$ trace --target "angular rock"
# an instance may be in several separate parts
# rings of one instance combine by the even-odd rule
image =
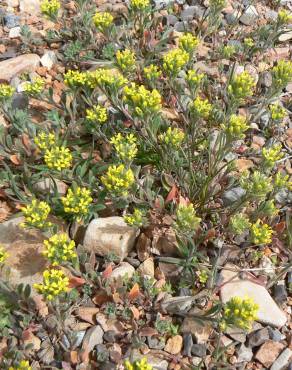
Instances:
[[[5,26],[9,28],[9,29],[12,28],[16,27],[20,25],[20,17],[13,14],[8,14],[4,16],[4,20]]]
[[[213,330],[212,325],[208,322],[204,321],[200,321],[200,322],[194,318],[190,317],[186,317],[183,322],[182,326],[181,327],[181,332],[184,333],[191,333],[195,339],[197,344],[206,344]]]
[[[165,346],[165,340],[163,339],[164,338],[160,339],[153,337],[147,337],[147,342],[150,349],[163,350]]]
[[[9,38],[13,39],[16,38],[20,37],[21,31],[21,27],[17,26],[18,27],[14,27],[10,29],[9,34]]]
[[[87,250],[92,251],[101,256],[106,256],[110,254],[116,255],[120,260],[124,259],[134,246],[135,240],[138,233],[138,228],[128,226],[125,222],[122,217],[108,217],[106,218],[100,218],[92,220],[88,226],[85,235],[83,243],[84,246]]]
[[[85,333],[84,340],[83,339],[82,349],[87,352],[91,352],[96,345],[104,343],[103,342],[103,336],[104,332],[101,326],[97,325],[92,327]]]
[[[263,344],[257,352],[255,356],[255,359],[262,363],[265,367],[269,368],[274,362],[282,350],[283,350],[284,346],[282,343],[276,342],[269,340]]]
[[[246,193],[245,190],[240,187],[235,187],[235,188],[228,190],[223,193],[223,195],[222,199],[225,206],[231,205],[236,202],[240,200],[245,194]]]
[[[182,348],[183,340],[182,336],[178,335],[172,336],[174,337],[169,338],[164,349],[164,351],[165,351],[171,354],[175,355],[179,354]]]
[[[192,334],[190,333],[186,334],[184,334],[183,339],[183,350],[182,355],[190,357],[192,354],[191,352],[193,344]]]
[[[253,353],[251,349],[247,347],[243,344],[239,347],[237,361],[239,363],[244,362],[248,362],[252,359],[253,355]]]
[[[149,258],[146,260],[138,267],[137,272],[138,272],[143,276],[149,276],[154,277],[154,262],[152,258]]]
[[[60,196],[64,196],[66,194],[68,187],[65,183],[57,179],[48,178],[44,178],[46,179],[41,180],[34,184],[34,189],[38,191],[47,193],[48,194],[54,194],[54,192],[55,186]]]
[[[47,67],[45,68],[51,69],[56,62],[57,62],[57,58],[55,52],[53,51],[47,51],[42,57],[40,60],[42,66]]]
[[[275,327],[281,327],[285,324],[287,320],[286,316],[283,311],[279,308],[270,295],[268,291],[264,287],[253,282],[249,280],[241,280],[236,272],[227,270],[222,270],[220,277],[220,285],[222,286],[220,292],[221,298],[224,304],[228,301],[233,297],[238,296],[243,298],[247,296],[251,298],[259,305],[259,309],[257,314],[258,318],[258,321]],[[236,265],[229,264],[225,267],[229,267],[236,270]]]
[[[110,279],[113,280],[123,279],[125,277],[131,278],[135,272],[135,271],[134,267],[127,262],[121,262],[119,266],[113,270],[113,271],[110,276]]]
[[[284,280],[280,280],[282,281],[278,281],[276,285],[274,286],[273,293],[274,293],[273,296],[275,300],[279,305],[283,304],[286,300],[288,296]]]
[[[29,14],[34,15],[38,15],[40,12],[40,0],[20,0],[19,7],[20,7],[20,11]]]
[[[285,339],[285,335],[284,335],[277,329],[275,329],[268,327],[269,332],[269,336],[271,340],[278,342],[279,342],[284,339]]]
[[[266,328],[261,329],[251,333],[248,338],[248,342],[250,347],[255,347],[259,346],[268,340],[269,340],[270,336],[269,334],[269,330],[266,326]]]
[[[36,69],[39,64],[40,60],[39,56],[36,54],[25,54],[9,59],[0,62],[0,82],[3,81],[9,82],[12,78],[23,73],[32,72]]]
[[[191,349],[191,351],[192,355],[202,358],[202,357],[206,356],[206,352],[207,350],[206,345],[202,344],[194,344]]]
[[[240,18],[240,21],[245,25],[249,25],[253,24],[258,17],[259,15],[256,9],[253,5],[249,5],[251,6],[248,6]]]
[[[232,327],[228,327],[225,332],[225,333],[233,339],[241,343],[244,343],[246,340],[246,332],[243,330],[238,328]]]
[[[290,348],[286,348],[280,355],[273,364],[270,369],[271,370],[284,370],[289,363],[291,365],[290,361],[292,360],[292,351]]]
[[[292,39],[292,30],[288,31],[290,30],[285,30],[287,31],[279,36],[279,41],[281,42],[285,42]]]

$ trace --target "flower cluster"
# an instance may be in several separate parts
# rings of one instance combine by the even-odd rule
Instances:
[[[0,245],[0,264],[3,264],[8,257],[8,253],[6,251],[3,246]]]
[[[277,89],[283,89],[292,79],[292,62],[290,61],[280,60],[276,66],[272,69],[273,82],[273,86]]]
[[[134,159],[138,151],[137,144],[136,145],[137,139],[132,133],[125,136],[122,136],[120,132],[118,134],[113,137],[112,137],[110,141],[113,145],[117,153],[118,157],[124,161],[130,161]]]
[[[266,147],[262,149],[262,155],[264,159],[264,164],[268,167],[272,167],[274,166],[276,161],[282,158],[285,155],[281,152],[282,146],[281,148],[281,144],[276,144],[269,148],[266,148]]]
[[[229,123],[224,126],[226,134],[233,138],[244,138],[244,133],[249,127],[246,122],[246,118],[244,116],[240,115],[233,114],[230,116]]]
[[[150,5],[150,1],[148,0],[131,0],[130,3],[130,8],[135,11],[142,11],[142,12],[148,9],[149,5]]]
[[[124,365],[125,369],[126,370],[153,370],[153,368],[148,362],[146,358],[142,358],[144,359],[133,361],[135,362],[131,363],[127,360],[126,360]]]
[[[96,105],[91,108],[92,109],[87,109],[86,112],[86,119],[91,122],[96,122],[101,124],[107,121],[108,118],[107,109],[99,105]]]
[[[265,224],[263,224],[261,220],[257,220],[252,226],[251,224],[251,239],[253,243],[257,245],[264,244],[268,244],[272,242],[272,239],[273,231],[269,225]]]
[[[249,221],[249,220],[246,215],[240,213],[231,217],[230,222],[230,227],[232,232],[237,235],[241,235],[242,233],[250,228],[251,224]]]
[[[122,51],[118,50],[116,54],[116,57],[117,63],[120,68],[123,72],[129,72],[134,70],[135,68],[135,61],[136,63],[135,53],[128,49],[126,49]]]
[[[152,81],[156,80],[160,78],[162,73],[156,65],[151,64],[143,69],[144,73],[145,76],[147,80]]]
[[[222,10],[226,5],[226,1],[224,0],[210,0],[210,7],[214,8],[218,11]]]
[[[43,273],[43,283],[41,284],[34,284],[34,288],[36,289],[38,293],[42,294],[46,300],[50,301],[57,297],[59,295],[68,291],[69,285],[69,278],[65,275],[63,271],[55,269],[50,269],[52,270],[45,270]]]
[[[50,227],[52,225],[51,222],[46,221],[51,210],[50,206],[45,202],[44,201],[40,201],[36,199],[33,199],[30,205],[25,206],[27,207],[22,207],[21,210],[23,213],[25,218],[25,222],[20,225],[23,227],[34,227],[39,228],[41,229]]]
[[[124,101],[131,106],[132,110],[133,110],[133,114],[141,118],[148,116],[157,112],[161,109],[161,96],[157,90],[153,89],[152,91],[148,90],[142,85],[139,86],[133,83],[129,86],[125,86],[124,91]]]
[[[9,367],[8,370],[32,370],[32,368],[29,363],[29,361],[23,360],[15,367]]]
[[[60,171],[70,168],[72,163],[72,155],[69,149],[63,146],[56,146],[49,149],[45,150],[44,160],[48,168],[53,169]]]
[[[228,59],[232,57],[236,52],[236,49],[234,45],[224,45],[220,50],[221,53],[224,58]]]
[[[31,96],[35,96],[39,94],[43,91],[45,84],[45,83],[44,79],[40,77],[35,77],[32,82],[26,82],[23,87],[25,92],[29,95]]]
[[[251,298],[232,297],[225,305],[224,308],[222,320],[220,324],[221,329],[224,330],[229,326],[234,326],[246,330],[250,330],[253,321],[257,319],[257,314],[259,307]]]
[[[41,12],[45,15],[51,18],[52,18],[56,17],[61,6],[59,0],[43,0],[41,3]]]
[[[277,19],[280,24],[287,24],[291,22],[292,22],[292,14],[290,14],[287,10],[283,9],[280,9],[278,13],[278,19]]]
[[[69,240],[66,233],[62,233],[60,234],[56,234],[47,240],[44,241],[45,250],[43,251],[43,255],[46,256],[53,266],[59,265],[67,261],[72,261],[78,257],[75,251],[75,243],[73,240]]]
[[[270,217],[275,216],[279,212],[274,203],[274,200],[272,199],[270,200],[268,200],[262,203],[259,208],[260,212],[266,216]]]
[[[228,86],[228,92],[234,99],[239,100],[245,99],[247,97],[251,96],[253,93],[253,89],[255,86],[255,82],[251,75],[247,72],[246,71],[233,77]]]
[[[183,142],[185,137],[185,134],[181,129],[169,127],[168,128],[166,132],[159,135],[159,140],[163,143],[172,147],[176,149],[180,147],[181,143]]]
[[[72,215],[76,217],[77,221],[81,221],[82,217],[87,215],[89,210],[89,207],[93,199],[92,199],[90,190],[85,188],[78,187],[73,189],[68,189],[66,196],[61,198],[61,199],[64,209],[65,212]]]
[[[241,178],[240,181],[242,188],[246,190],[248,194],[249,195],[256,198],[264,198],[268,192],[269,193],[272,189],[272,187],[271,180],[266,176],[260,172],[259,171],[255,171],[251,176],[249,173],[244,173]]]
[[[35,137],[34,141],[37,146],[42,150],[46,150],[50,148],[54,145],[55,145],[56,141],[55,135],[52,133],[47,133],[44,131],[42,131],[38,133],[39,134]]]
[[[125,222],[129,225],[131,226],[142,227],[145,222],[144,212],[139,209],[135,208],[133,214],[128,214],[123,217]]]
[[[274,182],[274,186],[277,188],[291,187],[289,185],[289,175],[285,175],[280,172],[277,172],[275,175]]]
[[[244,46],[246,46],[248,48],[252,48],[254,45],[255,44],[253,39],[251,38],[245,38],[244,41]]]
[[[114,89],[118,90],[128,82],[126,78],[124,78],[121,74],[114,71],[114,72],[110,70],[102,68],[101,68],[91,72],[87,73],[86,78],[86,84],[92,88],[94,88],[98,86],[104,89],[112,90]]]
[[[0,101],[3,100],[10,99],[13,95],[15,91],[15,88],[9,85],[5,84],[0,84]]]
[[[278,103],[268,106],[271,113],[271,116],[272,120],[278,122],[282,120],[286,117],[287,113],[284,107],[283,107]]]
[[[113,17],[110,13],[106,12],[97,12],[93,17],[93,22],[97,29],[101,32],[103,32],[111,26],[113,22]]]
[[[189,55],[186,51],[179,48],[175,48],[166,53],[163,57],[163,68],[168,75],[176,77],[181,70],[185,67],[189,60]]]
[[[84,72],[69,70],[64,76],[64,81],[66,85],[72,88],[76,88],[81,86],[85,86],[88,82],[88,74]]]
[[[191,90],[195,90],[196,89],[200,86],[205,76],[203,73],[199,73],[194,70],[189,70],[187,73],[186,80]]]
[[[105,187],[111,192],[119,196],[127,195],[129,190],[134,183],[134,175],[131,169],[128,169],[122,164],[118,165],[110,165],[106,173],[106,174],[101,177],[101,180]]]
[[[210,114],[212,109],[212,105],[209,103],[208,99],[201,99],[198,95],[195,100],[193,102],[191,106],[191,110],[197,118],[201,118],[206,119],[208,118]]]
[[[193,233],[198,227],[201,220],[200,218],[196,216],[195,210],[193,204],[188,204],[190,205],[179,205],[177,210],[176,213],[176,221],[175,225],[178,230],[184,233]]]
[[[190,33],[184,33],[179,39],[179,47],[183,50],[190,54],[192,54],[196,48],[199,44],[199,39],[195,36]]]

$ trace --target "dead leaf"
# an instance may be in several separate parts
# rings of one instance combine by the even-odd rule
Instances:
[[[168,204],[169,203],[177,197],[178,193],[178,189],[176,185],[174,184],[172,187],[165,200],[165,204]]]
[[[6,220],[7,220],[7,219],[11,213],[11,210],[7,203],[8,202],[2,201],[4,202],[0,201],[0,223]]]
[[[145,328],[141,328],[139,332],[140,336],[152,337],[153,336],[158,335],[158,334],[157,330],[151,327],[143,327]]]
[[[74,276],[69,278],[69,288],[74,288],[79,287],[85,284],[85,279],[78,277],[77,277]]]
[[[244,171],[248,169],[253,167],[254,165],[253,161],[249,160],[250,159],[240,158],[242,159],[237,159],[235,162],[236,166],[239,171]]]
[[[29,136],[27,134],[23,133],[22,136],[22,142],[26,149],[29,150],[30,150],[30,143]]]
[[[48,307],[46,303],[40,295],[35,295],[37,296],[33,296],[32,298],[35,304],[38,313],[42,318],[46,318],[44,317],[48,316]]]
[[[107,279],[111,276],[113,269],[112,271],[112,266],[110,263],[102,273],[103,278]]]
[[[137,299],[138,298],[140,294],[140,290],[139,285],[138,283],[135,283],[133,287],[131,289],[128,295],[128,298],[131,300]]]
[[[12,155],[10,157],[11,162],[16,165],[20,165],[21,164],[20,160],[16,154]]]
[[[95,295],[92,300],[98,306],[100,306],[105,303],[108,302],[112,301],[112,297],[107,294],[106,292],[102,291],[101,291]]]
[[[135,306],[131,306],[130,309],[133,315],[133,318],[136,320],[138,320],[140,316],[140,312],[139,311]]]
[[[276,232],[280,234],[283,233],[286,227],[286,225],[285,221],[283,221],[281,222],[277,224],[276,224],[274,228]]]
[[[75,312],[78,317],[82,320],[92,324],[96,324],[95,319],[96,314],[99,312],[99,308],[95,307],[79,307]]]

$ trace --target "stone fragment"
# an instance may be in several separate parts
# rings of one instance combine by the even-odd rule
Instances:
[[[280,355],[273,364],[270,369],[271,370],[284,370],[289,363],[291,365],[290,361],[292,360],[292,351],[290,348],[286,348]]]
[[[153,370],[167,370],[168,368],[168,361],[165,360],[159,357],[155,354],[153,354],[150,352],[146,354],[142,354],[136,349],[131,353],[131,357],[133,361],[139,360],[143,358],[146,358],[149,365],[153,367]]]
[[[4,16],[4,22],[5,26],[9,28],[10,29],[16,27],[20,25],[20,17],[13,14],[8,14]]]
[[[122,217],[118,217],[114,217],[100,218],[92,220],[88,226],[85,235],[83,243],[85,249],[92,251],[101,256],[106,256],[110,254],[114,254],[122,260],[127,256],[134,246],[135,240],[138,233],[138,229],[127,225]]]
[[[212,326],[209,322],[203,321],[205,322],[201,321],[200,322],[194,318],[190,317],[186,317],[183,322],[182,326],[181,327],[181,332],[184,333],[191,333],[195,339],[197,344],[206,344],[213,330]]]
[[[270,338],[268,326],[264,328],[251,333],[248,337],[248,342],[250,347],[255,347],[259,346],[265,342]]]
[[[100,325],[96,325],[87,330],[83,340],[82,349],[83,350],[88,353],[91,352],[96,345],[104,343],[103,342],[103,336],[104,332]]]
[[[283,280],[280,281],[279,280],[275,286],[274,285],[273,292],[273,296],[276,302],[280,305],[282,305],[286,300],[288,296],[287,289],[286,291],[285,281]]]
[[[228,327],[225,332],[225,333],[233,339],[241,343],[244,343],[246,340],[246,332],[242,329],[234,327]]]
[[[285,33],[281,34],[279,37],[279,41],[281,42],[285,42],[292,39],[292,30],[286,30]]]
[[[269,340],[263,344],[257,352],[255,356],[255,359],[262,363],[265,367],[269,368],[275,361],[281,351],[283,350],[284,346],[282,343],[276,342]]]
[[[171,354],[175,355],[179,354],[182,348],[183,343],[183,339],[182,336],[178,335],[172,336],[174,337],[169,338],[164,349],[164,351],[165,351]]]
[[[46,179],[41,180],[34,184],[34,188],[36,191],[45,192],[45,193],[53,195],[55,187],[58,192],[60,196],[64,196],[66,194],[68,187],[65,183],[57,179],[48,178],[44,178]]]
[[[25,54],[9,59],[0,62],[0,82],[3,81],[9,82],[12,78],[23,73],[33,72],[39,64],[40,59],[37,54]]]
[[[127,262],[121,262],[119,266],[118,267],[114,269],[109,278],[112,280],[117,280],[122,279],[127,276],[129,278],[131,278],[135,272],[135,271],[134,267]]]
[[[163,350],[165,346],[165,340],[163,338],[161,339],[155,337],[151,337],[147,336],[147,342],[150,349]]]
[[[50,70],[54,65],[57,61],[57,59],[56,55],[54,51],[48,51],[41,57],[40,61],[42,66],[48,68]]]
[[[13,39],[16,38],[20,37],[21,32],[21,28],[18,26],[16,27],[14,27],[10,29],[9,34],[9,38]]]
[[[19,6],[21,12],[33,15],[38,15],[40,12],[40,0],[20,0]]]
[[[192,356],[193,355],[201,358],[206,356],[206,352],[207,350],[206,345],[202,344],[194,344],[191,349]]]
[[[240,19],[241,23],[242,23],[245,25],[250,25],[254,23],[258,17],[259,15],[256,9],[253,5],[249,5],[241,16]]]
[[[251,349],[252,348],[247,347],[243,344],[242,344],[239,349],[237,355],[237,362],[239,363],[243,362],[247,362],[251,361],[252,357],[253,357],[253,353]]]
[[[231,205],[236,202],[240,200],[245,194],[246,192],[243,188],[239,187],[235,187],[231,189],[224,192],[222,198],[223,202],[225,206]]]
[[[146,260],[138,267],[137,272],[138,272],[142,275],[140,276],[149,276],[154,277],[154,262],[152,258],[149,258]]]

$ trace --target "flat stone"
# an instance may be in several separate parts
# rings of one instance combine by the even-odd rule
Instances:
[[[49,69],[51,69],[57,61],[57,59],[56,55],[54,51],[48,51],[41,57],[40,61],[41,65]]]
[[[169,338],[164,349],[164,351],[165,351],[171,354],[176,355],[180,353],[182,348],[183,343],[183,339],[182,336],[178,335],[172,336],[174,337]]]
[[[138,272],[143,276],[149,276],[154,277],[154,262],[152,258],[149,258],[146,260],[138,267],[137,272]]]
[[[253,24],[258,17],[259,15],[256,9],[253,5],[249,6],[248,6],[240,18],[240,21],[245,25],[249,25]]]
[[[20,7],[20,11],[25,13],[33,15],[37,15],[40,14],[40,0],[20,0],[19,7]]]
[[[58,192],[60,196],[64,196],[66,194],[68,187],[65,183],[57,179],[48,178],[44,178],[46,179],[41,180],[34,184],[34,186],[33,186],[36,191],[43,192],[53,195],[55,187]]]
[[[101,326],[97,325],[92,327],[86,332],[86,333],[83,340],[82,349],[83,350],[89,353],[90,352],[91,352],[96,345],[104,343],[103,342],[103,336],[104,332]]]
[[[11,38],[11,39],[20,37],[21,31],[21,27],[17,26],[18,27],[14,27],[10,29],[9,34],[9,38]]]
[[[228,327],[225,332],[225,333],[233,339],[241,343],[244,343],[246,340],[246,333],[243,329],[232,327]]]
[[[92,220],[88,226],[85,235],[83,243],[84,247],[89,251],[93,251],[100,256],[107,256],[110,254],[114,254],[122,261],[134,247],[135,240],[138,234],[138,229],[127,225],[122,217],[108,217],[106,218],[100,218]]]
[[[257,316],[259,317],[257,321],[276,327],[281,327],[285,324],[287,320],[286,316],[283,311],[279,308],[270,295],[266,288],[249,280],[242,280],[238,277],[236,272],[227,270],[222,270],[220,277],[220,285],[222,284],[221,291],[220,289],[221,300],[225,303],[233,297],[239,296],[239,297],[243,298],[247,296],[251,298],[258,304],[259,308]],[[229,264],[225,267],[236,269],[236,265]]]
[[[4,16],[4,20],[5,26],[9,28],[13,28],[19,26],[20,24],[20,17],[13,14],[8,14]]]
[[[14,58],[8,59],[0,62],[0,82],[3,81],[9,82],[12,78],[23,73],[33,72],[39,64],[40,60],[39,56],[36,54],[24,54]]]
[[[201,358],[206,356],[206,352],[207,350],[206,345],[202,344],[194,344],[191,349],[192,356],[193,355]]]
[[[198,319],[197,319],[190,317],[186,317],[183,322],[181,328],[181,333],[185,334],[190,333],[191,333],[196,341],[197,344],[206,344],[213,330],[212,325],[208,322],[204,321],[200,321],[199,323]]]
[[[279,41],[281,42],[285,42],[292,39],[292,30],[288,31],[289,30],[285,30],[287,31],[279,36]]]
[[[281,370],[285,369],[288,364],[289,366],[290,360],[292,360],[292,351],[290,348],[286,348],[280,355],[273,364],[270,369],[271,370]]]
[[[110,276],[110,279],[113,280],[117,280],[122,279],[127,276],[129,278],[131,278],[135,272],[135,271],[134,267],[127,262],[121,262],[119,266],[113,270],[113,271]]]
[[[183,350],[182,355],[190,357],[192,354],[191,352],[193,344],[192,334],[190,333],[188,333],[183,335]]]
[[[268,326],[264,328],[251,333],[248,337],[248,342],[250,347],[255,347],[259,346],[265,342],[270,338]]]
[[[252,361],[251,360],[253,356],[253,353],[251,349],[251,348],[246,347],[244,344],[242,344],[239,349],[237,355],[237,363],[246,362]]]
[[[284,346],[282,343],[276,342],[269,340],[263,344],[257,352],[255,356],[255,359],[262,363],[265,367],[269,368],[274,362],[278,356],[281,351],[283,350]]]

